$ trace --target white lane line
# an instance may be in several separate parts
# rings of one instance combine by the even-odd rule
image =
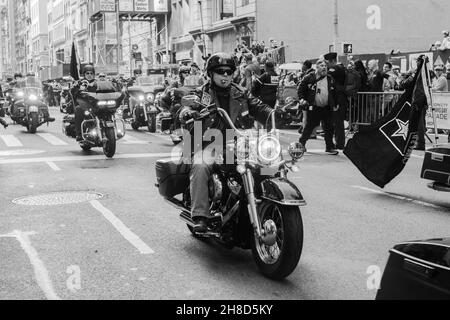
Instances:
[[[6,235],[0,235],[0,239],[2,236],[3,238],[8,237],[16,238],[27,255],[34,269],[35,277],[38,284],[48,300],[62,300],[56,293],[54,289],[47,270],[43,262],[39,257],[37,252],[30,242],[29,236],[37,234],[33,232],[24,232],[16,230],[11,233]]]
[[[0,137],[8,147],[22,147],[23,145],[15,136],[11,135],[0,135]]]
[[[100,202],[94,200],[90,202],[93,207],[103,215],[105,219],[109,221],[121,235],[135,247],[142,254],[153,254],[156,253],[135,234],[123,224],[123,222],[116,217],[112,212],[103,206]]]
[[[38,133],[37,135],[39,136],[48,142],[52,145],[57,146],[65,146],[69,144],[58,138],[52,134],[46,133]]]
[[[48,164],[50,168],[55,171],[61,171],[61,169],[53,162],[47,162],[47,166]]]
[[[447,209],[446,207],[437,205],[430,203],[418,200],[413,199],[406,197],[397,195],[382,191],[372,189],[360,186],[351,186],[354,188],[366,191],[373,193],[382,194],[398,200],[406,201],[417,204],[427,207],[429,207],[437,209],[443,209],[441,208]]]
[[[120,140],[123,141],[124,144],[149,144],[149,142],[147,141],[140,140],[135,137],[132,136],[128,134],[126,134],[125,137],[124,137]]]
[[[179,158],[181,154],[179,153],[143,153],[141,154],[129,154],[117,155],[112,159],[107,159],[104,155],[92,156],[82,156],[60,157],[36,158],[7,159],[0,160],[0,164],[14,164],[35,163],[58,162],[83,161],[99,160],[112,161],[115,159],[128,159],[151,158],[171,158],[169,157]]]

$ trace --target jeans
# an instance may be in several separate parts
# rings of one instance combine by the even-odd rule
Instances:
[[[307,113],[306,125],[303,131],[303,133],[299,141],[305,146],[307,141],[309,140],[314,129],[319,125],[322,120],[323,128],[325,135],[326,150],[334,149],[333,136],[333,124],[332,111],[327,107],[313,107],[313,110],[309,110]]]

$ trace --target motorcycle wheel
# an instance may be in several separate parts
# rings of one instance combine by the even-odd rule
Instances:
[[[150,133],[155,133],[156,131],[156,115],[152,114],[148,116],[148,129]]]
[[[38,114],[33,112],[29,118],[29,124],[28,122],[27,128],[28,132],[32,134],[36,133],[38,125]]]
[[[105,135],[107,140],[104,144],[103,147],[103,151],[106,157],[111,158],[115,155],[116,149],[116,138],[115,129],[113,128],[106,128],[105,131]]]
[[[263,275],[274,280],[280,280],[285,278],[291,274],[297,266],[301,255],[303,244],[303,224],[299,207],[283,206],[275,203],[265,202],[262,206],[259,214],[262,227],[263,229],[265,223],[269,221],[273,221],[277,228],[277,233],[276,244],[270,247],[266,245],[255,236],[254,241],[252,241],[252,252],[255,261]]]

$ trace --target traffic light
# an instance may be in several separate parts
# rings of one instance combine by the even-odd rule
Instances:
[[[343,46],[343,53],[346,54],[351,54],[353,53],[353,49],[352,44],[348,43],[344,43]]]

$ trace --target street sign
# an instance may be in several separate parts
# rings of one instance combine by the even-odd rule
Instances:
[[[353,53],[353,49],[352,44],[348,43],[344,43],[343,46],[343,53],[346,54],[351,54]]]

